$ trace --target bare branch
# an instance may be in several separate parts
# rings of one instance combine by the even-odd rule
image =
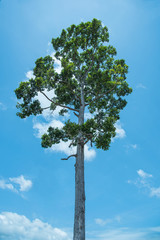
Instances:
[[[48,107],[42,108],[42,110],[45,110],[50,108],[50,106]]]
[[[69,148],[73,145],[74,145],[76,141],[76,137],[74,137],[71,143],[70,142]]]
[[[67,160],[72,157],[77,157],[77,154],[72,154],[74,155],[71,155],[66,158],[62,158],[61,160]]]
[[[61,104],[56,103],[49,98],[44,92],[40,91],[48,100],[56,105],[70,110],[79,112],[79,110],[75,109],[72,108]]]
[[[40,91],[50,102],[54,103],[44,92]]]
[[[75,116],[79,117],[79,115],[74,112],[73,112]]]

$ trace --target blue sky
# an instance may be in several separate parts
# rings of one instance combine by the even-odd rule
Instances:
[[[86,179],[86,220],[87,240],[160,240],[160,170],[159,119],[160,83],[159,79],[160,25],[160,0],[92,0],[70,1],[36,0],[0,0],[0,69],[1,86],[0,91],[0,144],[1,148],[0,169],[0,240],[11,240],[40,240],[48,239],[68,240],[72,239],[72,233],[74,210],[74,160],[63,161],[59,160],[69,151],[65,145],[61,145],[48,151],[41,148],[39,136],[44,132],[48,124],[62,124],[55,114],[52,118],[46,112],[45,116],[21,120],[16,115],[16,98],[13,92],[20,82],[26,80],[31,75],[35,60],[39,57],[54,53],[49,43],[53,37],[57,37],[62,29],[74,24],[98,18],[109,28],[110,38],[110,44],[117,48],[118,58],[124,58],[129,66],[128,81],[134,92],[127,98],[128,104],[121,114],[121,118],[117,125],[117,136],[113,141],[109,151],[102,151],[90,148],[86,149],[85,175]]]

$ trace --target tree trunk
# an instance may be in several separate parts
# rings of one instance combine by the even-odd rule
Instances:
[[[78,136],[77,153],[75,167],[75,206],[74,225],[74,233],[73,240],[85,240],[85,192],[84,173],[84,144],[83,137],[81,132],[79,132]],[[81,104],[79,114],[79,122],[78,120],[79,125],[82,125],[84,122],[84,111],[85,107],[84,98],[84,92],[83,90],[84,86],[82,82],[81,89]]]
[[[76,240],[85,240],[85,193],[84,174],[84,147],[82,144],[78,144],[77,149],[77,155],[75,167],[75,207],[74,226],[74,235],[73,239]]]

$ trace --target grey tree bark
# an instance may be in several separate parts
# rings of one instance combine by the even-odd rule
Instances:
[[[75,205],[74,224],[74,233],[73,240],[85,240],[85,190],[84,171],[84,142],[82,137],[82,133],[80,132],[78,137],[77,152],[75,167]],[[83,89],[84,87],[82,83],[81,90],[81,104],[79,114],[79,125],[82,125],[84,122],[84,108],[85,110],[84,95]]]

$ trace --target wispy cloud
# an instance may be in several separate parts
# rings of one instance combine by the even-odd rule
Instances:
[[[1,101],[0,103],[0,110],[4,110],[2,111],[7,110],[7,108]]]
[[[154,177],[151,175],[153,174],[149,174],[145,172],[141,169],[137,170],[137,173],[142,179]]]
[[[90,232],[89,231],[87,240],[152,240],[159,240],[160,238],[160,227],[139,229],[131,229],[126,227],[124,228],[117,228],[107,229],[103,231],[96,231]]]
[[[139,88],[146,89],[146,86],[141,83],[140,83],[138,84],[137,84],[136,88]]]
[[[8,212],[4,212],[0,214],[0,239],[3,240],[11,239],[22,240],[44,240],[48,239],[53,240],[71,240],[67,233],[62,230],[58,228],[53,228],[50,224],[42,222],[40,219],[35,219],[32,221],[30,220],[26,217],[22,215],[18,215],[17,213]]]
[[[106,219],[96,218],[95,221],[96,224],[101,226],[105,226],[109,224],[118,222],[118,224],[121,220],[121,217],[119,216],[115,216],[114,218]]]
[[[136,144],[132,144],[130,145],[132,149],[137,149],[138,145]]]
[[[160,198],[160,187],[156,188],[152,187],[150,189],[150,196],[152,197],[156,196],[156,197]]]
[[[154,187],[152,182],[149,180],[154,177],[152,176],[154,175],[145,172],[144,170],[140,169],[138,170],[137,171],[138,177],[135,181],[129,180],[128,179],[128,183],[133,184],[139,188],[144,189],[146,193],[147,192],[150,197],[156,197],[160,198],[160,187]]]
[[[136,150],[140,148],[139,147],[138,144],[129,144],[129,143],[125,145],[124,146],[127,153],[132,150]]]
[[[6,181],[3,179],[1,179],[0,182],[0,188],[3,189],[8,189],[12,191],[17,191],[11,183],[8,183],[8,181]]]
[[[21,176],[13,178],[10,178],[6,180],[7,179],[1,179],[0,182],[0,188],[3,189],[7,189],[17,193],[21,192],[25,192],[30,190],[32,186],[33,185],[31,180],[27,179],[22,175]]]

